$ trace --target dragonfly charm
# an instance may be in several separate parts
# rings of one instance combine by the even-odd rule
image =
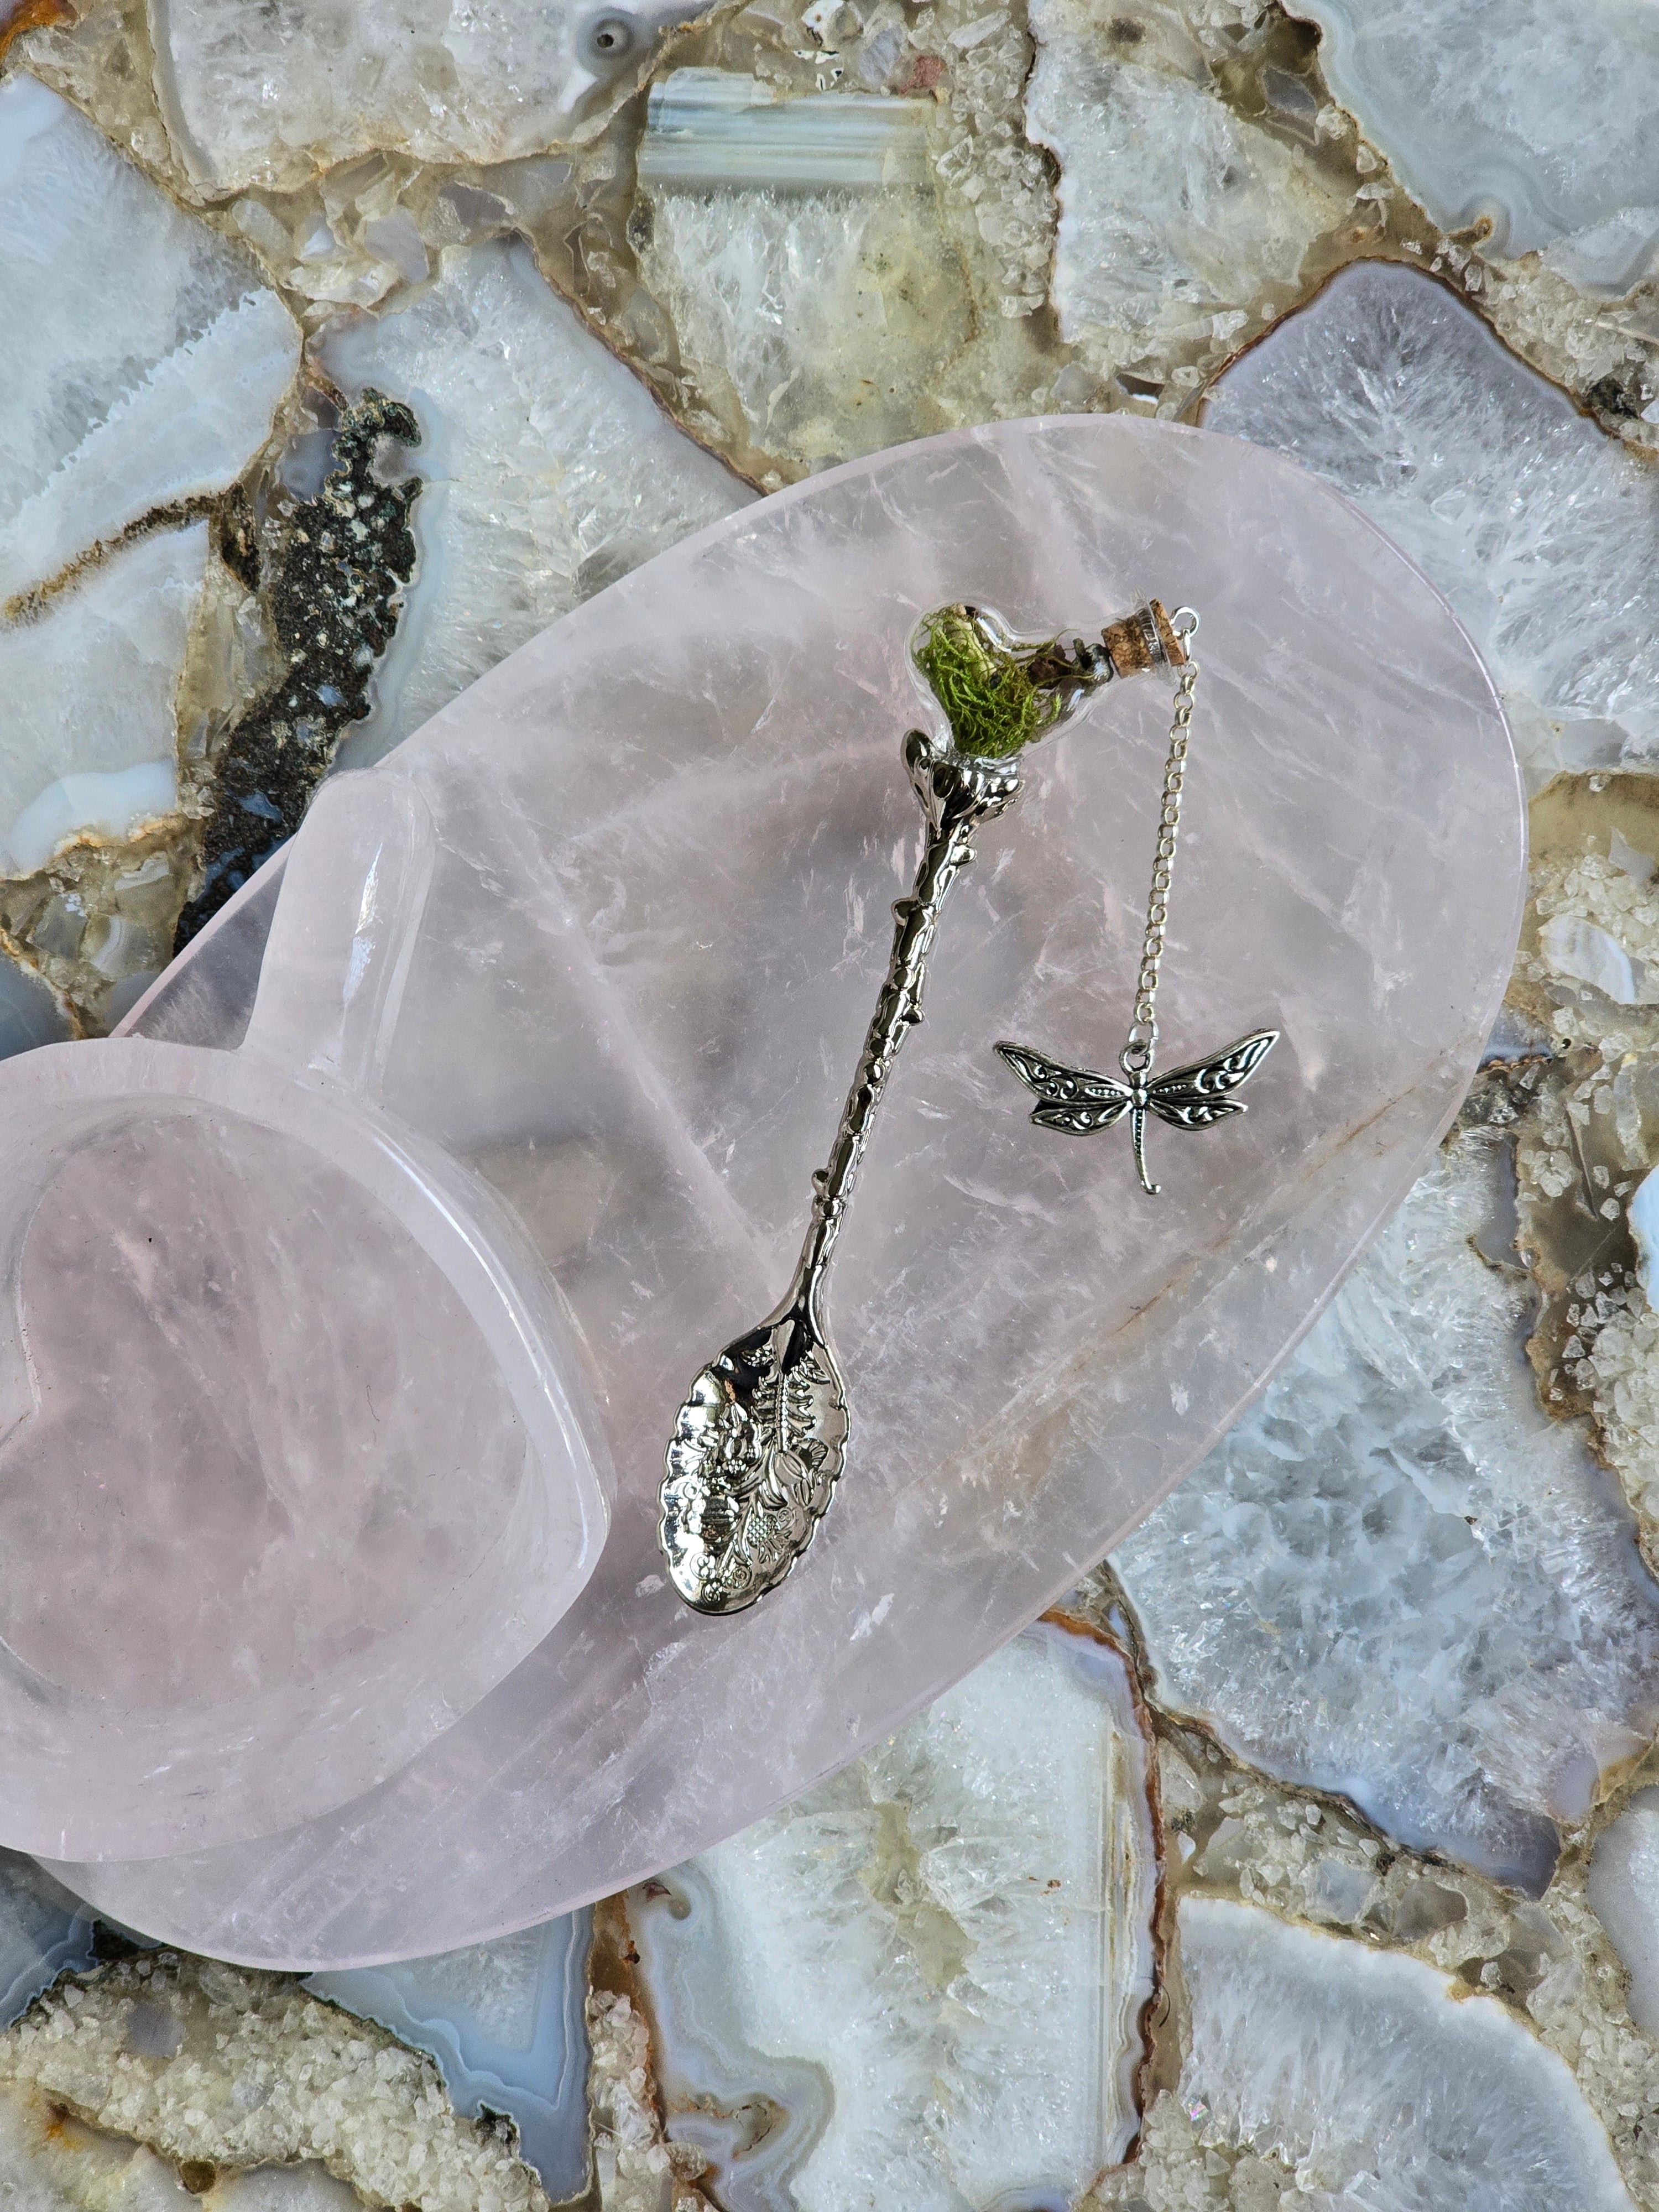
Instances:
[[[1081,1135],[1109,1127],[1128,1114],[1135,1160],[1142,1188],[1155,1195],[1162,1187],[1149,1179],[1145,1156],[1145,1125],[1149,1112],[1174,1128],[1204,1129],[1227,1117],[1246,1112],[1246,1104],[1231,1096],[1247,1082],[1279,1038],[1279,1030],[1268,1029],[1244,1036],[1218,1054],[1154,1078],[1147,1066],[1134,1067],[1131,1048],[1125,1048],[1123,1079],[1092,1071],[1071,1067],[1011,1042],[998,1042],[995,1051],[1039,1099],[1030,1120],[1040,1127]]]

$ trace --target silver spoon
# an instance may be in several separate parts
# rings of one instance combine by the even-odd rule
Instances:
[[[948,742],[913,729],[903,738],[903,758],[925,821],[924,845],[911,892],[896,902],[893,951],[827,1164],[815,1174],[810,1221],[791,1286],[773,1314],[732,1340],[699,1371],[678,1413],[659,1492],[659,1541],[676,1591],[693,1610],[714,1615],[740,1613],[783,1581],[811,1544],[843,1468],[850,1425],[845,1389],[828,1336],[823,1308],[830,1261],[877,1109],[907,1031],[921,1020],[921,993],[944,898],[957,875],[974,857],[973,832],[1012,805],[1020,789],[1019,750],[1059,726],[1111,678],[1185,660],[1183,647],[1156,599],[1103,630],[1099,644],[1021,641],[990,611],[959,605],[935,611],[918,625],[910,649],[952,725]],[[939,642],[966,645],[968,677],[952,662],[947,678]],[[1023,721],[1010,714],[1009,698],[1020,702]]]

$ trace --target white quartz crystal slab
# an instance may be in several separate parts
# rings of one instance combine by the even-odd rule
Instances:
[[[1141,66],[1115,33],[1117,20],[1084,0],[1036,0],[1030,21],[1038,52],[1026,95],[1027,130],[1058,157],[1060,216],[1051,291],[1062,335],[1106,371],[1147,362],[1161,386],[1171,345],[1205,337],[1243,343],[1255,304],[1273,286],[1294,286],[1310,244],[1339,221],[1345,204],[1315,172],[1268,131],[1224,106],[1203,83],[1165,68]]]
[[[1652,765],[1659,757],[1659,512],[1651,461],[1598,430],[1561,392],[1515,358],[1468,308],[1425,272],[1373,262],[1342,270],[1307,309],[1285,319],[1219,380],[1204,410],[1206,426],[1283,450],[1332,481],[1423,568],[1464,623],[1498,686],[1531,784],[1540,784],[1559,769]]]
[[[374,712],[348,739],[347,760],[356,766],[374,759],[558,615],[684,536],[748,502],[750,489],[675,427],[642,386],[549,286],[523,244],[501,242],[447,252],[434,283],[397,313],[336,318],[317,343],[321,366],[351,398],[371,386],[409,404],[421,425],[422,442],[409,461],[426,482],[410,517],[420,559],[392,641],[376,677]]]
[[[1650,1787],[1637,1793],[1627,1808],[1597,1839],[1586,1881],[1588,1897],[1630,1976],[1627,2002],[1632,2018],[1650,2035],[1659,2033],[1659,1790]]]
[[[447,0],[151,0],[159,92],[170,134],[193,179],[215,191],[254,185],[290,189],[331,166],[378,148],[404,150],[419,161],[501,161],[589,133],[635,88],[659,29],[698,13],[695,0],[655,0],[583,8],[568,0],[532,9],[501,0],[458,9]]]
[[[1187,1897],[1179,1910],[1181,1958],[1192,2008],[1191,2042],[1180,2081],[1179,2100],[1200,2145],[1258,2159],[1301,2212],[1632,2212],[1605,2132],[1562,2061],[1494,1997],[1469,1995],[1449,1977],[1412,1958],[1378,1952],[1363,1943],[1289,1926],[1267,1911],[1214,1899]],[[1278,2197],[1265,2185],[1255,2202],[1272,2205]]]
[[[5,742],[0,751],[0,872],[27,875],[46,866],[64,840],[80,829],[119,838],[177,807],[175,696],[209,556],[207,525],[151,535],[96,567],[73,586],[53,595],[35,620],[0,625],[0,694],[5,700]]]
[[[1543,1413],[1522,1348],[1537,1309],[1527,1279],[1499,1267],[1510,1146],[1497,1130],[1470,1133],[1423,1178],[1280,1375],[1217,1450],[1120,1547],[1113,1560],[1145,1632],[1161,1701],[1202,1717],[1233,1751],[1278,1776],[1349,1796],[1387,1832],[1538,1893],[1550,1878],[1559,1826],[1578,1823],[1646,1738],[1659,1654],[1659,1603],[1635,1552],[1627,1514],[1576,1428]]]
[[[0,383],[7,399],[7,438],[0,456],[0,602],[47,580],[98,541],[109,539],[152,508],[222,489],[239,477],[270,434],[273,416],[298,367],[300,336],[293,318],[244,255],[173,205],[65,101],[23,76],[0,84],[0,182],[9,216],[0,246]]]
[[[922,2212],[986,2204],[1073,2203],[1103,2167],[1121,2161],[1138,2130],[1145,2009],[1154,1994],[1153,1935],[1162,1868],[1149,1792],[1154,1747],[1122,1654],[1088,1637],[1044,1624],[1015,1639],[898,1733],[807,1796],[670,1874],[628,1902],[672,2137],[693,2143],[714,2162],[713,2188],[722,2204],[791,2204],[816,2212],[902,2203]],[[781,2115],[758,2138],[744,2119],[764,2097]]]
[[[1240,441],[1117,417],[1005,424],[919,444],[826,474],[690,540],[605,592],[492,672],[373,775],[419,781],[441,825],[435,875],[386,1066],[386,1106],[490,1179],[569,1299],[598,1368],[618,1487],[611,1539],[587,1590],[532,1658],[394,1779],[351,1806],[259,1844],[73,1870],[70,1885],[153,1934],[258,1960],[345,1966],[483,1940],[622,1887],[728,1836],[883,1737],[1070,1586],[1234,1422],[1415,1176],[1460,1098],[1508,975],[1518,924],[1522,842],[1516,763],[1483,671],[1443,605],[1383,538],[1305,471]],[[1033,755],[1019,813],[991,829],[945,918],[924,1024],[908,1046],[842,1240],[832,1316],[856,1425],[842,1495],[806,1564],[773,1599],[727,1622],[691,1617],[667,1588],[656,1547],[656,1489],[674,1410],[698,1364],[779,1294],[887,957],[888,904],[908,883],[918,828],[896,749],[920,714],[905,642],[921,611],[965,594],[1033,631],[1112,617],[1146,589],[1202,608],[1205,672],[1162,1013],[1171,1059],[1271,1020],[1285,1031],[1241,1121],[1200,1137],[1153,1131],[1162,1199],[1139,1194],[1124,1146],[1039,1133],[989,1046],[1006,1035],[1109,1063],[1126,1023],[1170,704],[1161,678],[1112,688],[1082,723]],[[315,811],[301,842],[330,872]]]
[[[1331,88],[1443,228],[1455,230],[1489,218],[1495,252],[1517,257],[1540,248],[1574,282],[1618,294],[1650,271],[1659,238],[1659,134],[1652,128],[1659,94],[1659,21],[1648,0],[1588,0],[1565,10],[1539,0],[1298,0],[1294,12],[1321,26],[1322,64]]]

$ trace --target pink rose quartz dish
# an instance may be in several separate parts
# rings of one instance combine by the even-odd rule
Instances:
[[[1058,1596],[1195,1462],[1274,1370],[1423,1164],[1455,1111],[1498,1006],[1518,930],[1524,844],[1518,777],[1502,715],[1468,641],[1423,577],[1340,498],[1285,459],[1224,437],[1118,416],[1006,423],[892,451],[800,484],[664,554],[524,647],[313,817],[290,852],[253,1025],[277,992],[319,1007],[343,988],[291,908],[296,878],[359,895],[372,824],[414,815],[434,826],[431,880],[376,1033],[377,1112],[463,1217],[484,1188],[516,1225],[490,1229],[518,1301],[523,1247],[569,1304],[617,1486],[604,1552],[537,1646],[387,1779],[330,1808],[293,1779],[261,1794],[265,1837],[225,1843],[210,1770],[161,1818],[81,1766],[102,1808],[97,1843],[56,1851],[64,1879],[101,1909],[165,1940],[259,1964],[341,1967],[489,1938],[640,1879],[735,1831],[884,1735]],[[1259,1025],[1283,1031],[1241,1119],[1200,1139],[1164,1135],[1162,1197],[1143,1196],[1120,1148],[1036,1131],[991,1044],[1030,1038],[1078,1063],[1109,1066],[1127,1019],[1171,699],[1159,678],[1109,687],[1088,714],[1028,756],[1020,807],[983,830],[935,951],[924,1023],[906,1048],[842,1239],[835,1334],[857,1426],[835,1512],[790,1582],[729,1620],[694,1617],[668,1588],[656,1547],[656,1492],[678,1401],[705,1348],[765,1307],[793,1256],[804,1171],[823,1156],[888,951],[888,906],[907,886],[919,830],[898,747],[925,708],[904,657],[918,616],[957,599],[994,606],[1024,634],[1095,626],[1151,593],[1201,610],[1200,681],[1159,1054],[1169,1066]],[[137,1029],[234,1066],[252,961],[281,863],[240,896],[139,1011]],[[430,1275],[388,1253],[376,1296],[357,1274],[349,1304],[369,1331],[389,1327],[435,1454],[460,1414],[419,1369],[444,1330]],[[504,1505],[476,1457],[459,1475],[481,1640],[524,1598]],[[102,1620],[84,1540],[36,1551],[32,1619]],[[163,1714],[185,1675],[158,1601],[152,1667]],[[223,1339],[231,1390],[268,1325],[252,1313]],[[330,1285],[295,1284],[291,1325],[322,1333]],[[273,1159],[260,1204],[319,1205]],[[164,1580],[179,1524],[159,1517],[145,1537]],[[331,1564],[368,1609],[374,1578],[351,1553]],[[160,1383],[122,1387],[161,1434]],[[70,1386],[93,1394],[84,1329]],[[329,1513],[322,1482],[293,1511]]]
[[[0,1328],[0,1699],[4,1842],[39,1852],[131,1852],[259,1834],[356,1797],[452,1723],[546,1635],[595,1566],[608,1518],[603,1433],[557,1294],[489,1191],[462,1164],[379,1109],[380,1073],[434,854],[431,823],[411,783],[358,775],[328,787],[309,840],[290,863],[246,1040],[230,1053],[132,1037],[46,1048],[0,1066],[7,1143],[0,1219],[7,1296]]]

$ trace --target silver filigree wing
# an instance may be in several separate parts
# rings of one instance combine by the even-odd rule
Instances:
[[[999,1055],[1039,1098],[1030,1119],[1038,1126],[1072,1133],[1088,1133],[1112,1126],[1132,1104],[1132,1092],[1115,1079],[1094,1071],[1071,1067],[1006,1040],[994,1046]]]
[[[1277,1030],[1264,1030],[1242,1038],[1216,1054],[1155,1078],[1147,1085],[1147,1105],[1165,1124],[1182,1128],[1202,1129],[1229,1115],[1246,1112],[1246,1104],[1229,1096],[1248,1081],[1280,1036]]]

